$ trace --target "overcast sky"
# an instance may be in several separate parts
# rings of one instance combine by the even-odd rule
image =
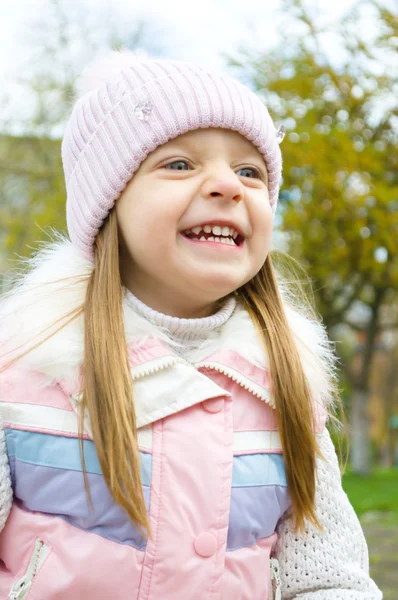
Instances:
[[[282,4],[282,0],[200,0],[196,2],[189,0],[71,0],[63,3],[67,8],[71,21],[78,20],[81,10],[96,17],[103,15],[104,19],[113,20],[126,34],[140,18],[153,23],[156,35],[155,44],[166,45],[168,53],[177,56],[183,54],[186,59],[202,63],[222,66],[221,53],[237,49],[240,44],[248,44],[265,49],[275,43],[278,38],[277,28],[280,21],[278,11]],[[0,80],[3,88],[12,79],[29,52],[29,29],[35,21],[45,22],[51,11],[51,0],[0,0],[1,15],[0,24]],[[339,19],[354,0],[308,0],[307,5],[316,9],[316,13],[324,22],[331,23]],[[43,35],[47,35],[51,32],[43,30]]]
[[[28,115],[31,104],[28,90],[22,88],[16,83],[24,73],[29,80],[29,69],[36,64],[34,51],[45,41],[50,41],[54,28],[52,5],[58,3],[65,9],[67,22],[81,42],[70,49],[72,63],[83,66],[93,57],[84,55],[87,47],[81,34],[81,25],[84,21],[90,33],[90,39],[95,36],[98,48],[105,47],[105,32],[115,31],[124,39],[130,38],[140,20],[148,24],[146,39],[150,52],[196,62],[200,64],[221,68],[226,64],[222,54],[236,55],[241,47],[265,52],[279,41],[279,29],[287,20],[279,13],[284,0],[145,0],[0,0],[0,103],[7,97],[9,105],[0,104],[4,121],[8,119]],[[306,5],[317,17],[318,23],[333,27],[356,0],[306,0]],[[331,58],[338,61],[342,54],[336,37],[328,35],[323,38],[323,44]],[[370,18],[368,23],[361,24],[361,28],[368,26],[374,29],[374,24]],[[36,24],[35,44],[32,41],[32,35]],[[56,68],[51,62],[44,70]]]

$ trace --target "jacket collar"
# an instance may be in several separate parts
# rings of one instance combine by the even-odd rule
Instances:
[[[192,345],[188,354],[181,358],[177,342],[170,339],[166,330],[152,324],[135,312],[125,298],[123,302],[125,329],[129,360],[135,385],[134,392],[141,425],[149,422],[157,414],[166,414],[176,393],[187,395],[187,390],[194,389],[199,391],[190,404],[226,393],[201,372],[209,368],[222,372],[272,406],[273,402],[267,373],[268,359],[249,315],[240,305],[221,329],[210,332],[208,338]],[[28,259],[29,273],[17,281],[11,292],[0,302],[0,330],[1,348],[8,358],[42,339],[46,340],[19,360],[20,367],[40,372],[45,376],[48,383],[61,383],[66,392],[77,397],[81,387],[81,370],[84,348],[84,325],[82,315],[68,323],[59,332],[53,322],[83,304],[87,283],[93,268],[92,263],[83,257],[68,239],[58,234],[57,241],[46,244],[36,255]],[[298,347],[313,399],[327,408],[331,401],[331,382],[335,375],[335,357],[323,326],[305,316],[287,302],[280,287],[286,314]],[[165,376],[170,394],[164,394]],[[145,404],[152,403],[151,411],[145,410]],[[151,388],[152,397],[145,392]]]

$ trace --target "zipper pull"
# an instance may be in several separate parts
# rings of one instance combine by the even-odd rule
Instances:
[[[25,576],[18,581],[14,584],[8,597],[8,600],[23,600],[26,596],[31,586],[32,580]]]
[[[272,587],[272,580],[275,580],[275,593],[274,600],[282,600],[281,589],[281,581],[279,571],[279,563],[277,559],[275,558],[270,558],[271,580],[271,589]]]
[[[14,584],[8,596],[8,600],[23,600],[28,593],[40,564],[40,557],[45,549],[44,544],[40,539],[37,539],[35,545],[33,553],[26,571],[23,577]],[[47,551],[43,554],[47,555]]]

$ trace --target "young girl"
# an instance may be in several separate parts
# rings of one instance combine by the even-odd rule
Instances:
[[[79,80],[79,93],[61,146],[67,187],[67,220],[70,239],[59,234],[30,260],[28,273],[19,277],[1,304],[2,373],[0,377],[0,412],[3,424],[1,475],[0,599],[59,600],[262,600],[299,598],[303,600],[378,600],[383,596],[369,577],[367,546],[357,518],[342,488],[338,461],[326,425],[338,398],[335,359],[324,329],[309,308],[304,309],[271,264],[270,243],[281,172],[280,131],[276,131],[266,108],[253,92],[230,77],[182,62],[141,58],[122,50],[91,64]]]

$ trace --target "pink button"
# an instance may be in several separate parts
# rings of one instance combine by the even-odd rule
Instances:
[[[208,412],[212,413],[216,413],[222,410],[224,406],[224,400],[223,398],[219,398],[217,399],[213,399],[207,400],[202,403],[203,408]]]
[[[216,538],[213,534],[206,532],[207,533],[202,533],[198,535],[194,541],[194,547],[197,554],[205,558],[210,557],[215,553],[217,546],[217,542]]]

